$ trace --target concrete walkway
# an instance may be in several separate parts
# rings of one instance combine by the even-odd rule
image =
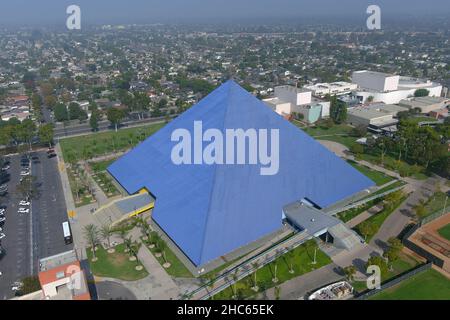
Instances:
[[[301,300],[305,299],[307,294],[316,289],[318,289],[328,284],[339,281],[345,277],[338,272],[339,268],[336,264],[332,263],[326,266],[290,280],[278,286],[280,289],[280,300]],[[266,299],[273,300],[276,298],[275,293],[275,289],[271,288],[264,293],[257,297],[260,299]]]

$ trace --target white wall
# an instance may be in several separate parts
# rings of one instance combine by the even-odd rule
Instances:
[[[311,103],[312,97],[312,92],[310,91],[300,91],[296,88],[292,86],[282,86],[278,87],[275,87],[275,93],[274,91],[275,96],[281,100],[292,103],[294,105],[308,104]]]
[[[356,84],[361,88],[366,88],[371,90],[380,91],[384,91],[397,90],[400,76],[387,76],[383,74],[379,73],[374,73],[362,71],[355,71],[352,76],[352,82]]]
[[[413,97],[415,92],[418,89],[411,89],[409,90],[400,90],[388,92],[366,91],[355,91],[354,95],[363,97],[363,102],[364,104],[369,96],[374,96],[374,102],[383,102],[386,104],[398,104],[402,100],[408,98]],[[440,97],[442,90],[442,86],[437,86],[433,87],[423,87],[430,91],[429,97],[430,96]]]

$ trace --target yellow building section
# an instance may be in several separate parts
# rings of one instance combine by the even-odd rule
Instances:
[[[137,193],[142,194],[149,193],[147,189],[145,188],[143,188]]]
[[[136,211],[129,215],[129,217],[133,217],[138,215],[149,210],[153,209],[154,207],[154,202],[153,202],[148,205],[138,209]]]

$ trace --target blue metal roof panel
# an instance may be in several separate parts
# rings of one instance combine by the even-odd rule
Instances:
[[[145,186],[157,198],[153,215],[154,220],[158,223],[195,265],[199,266],[252,242],[280,228],[283,206],[306,197],[323,208],[373,185],[372,181],[332,153],[308,135],[275,113],[263,103],[230,80],[182,115],[170,123],[108,168],[109,172],[132,194]],[[184,128],[193,133],[193,121],[202,121],[204,130],[209,128],[226,129],[280,129],[280,165],[278,174],[271,176],[261,176],[259,165],[174,165],[171,161],[170,154],[175,143],[170,140],[173,129]]]

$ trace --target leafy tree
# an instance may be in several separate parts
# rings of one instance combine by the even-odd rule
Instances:
[[[346,276],[346,277],[349,281],[353,281],[355,275],[357,270],[356,271],[356,267],[352,265],[346,267],[345,268],[344,266],[343,271]]]
[[[388,259],[388,261],[390,264],[398,259],[399,255],[403,248],[403,245],[399,239],[394,237],[392,237],[388,239],[388,248],[384,253],[384,257]]]
[[[362,154],[363,152],[364,154],[364,147],[360,144],[356,143],[351,145],[350,150],[353,154],[358,155]]]
[[[421,201],[416,205],[415,205],[413,209],[418,218],[423,218],[427,215],[427,211],[423,202]]]
[[[44,98],[44,101],[45,105],[49,106],[50,108],[54,108],[57,103],[57,98],[53,95],[49,95]]]
[[[60,103],[59,103],[55,105],[54,109],[54,113],[55,119],[59,122],[67,121],[69,118],[69,116],[67,108],[64,104]]]
[[[74,102],[73,102],[69,104],[69,118],[70,120],[79,119],[80,115],[80,114],[82,111],[82,110],[79,104]]]
[[[346,103],[343,102],[338,100],[336,96],[332,96],[334,97],[331,97],[330,116],[333,120],[335,123],[340,124],[344,122],[347,118],[347,107]]]
[[[414,96],[417,97],[424,97],[429,95],[430,91],[426,89],[418,89],[414,92]]]
[[[364,137],[367,133],[367,127],[363,125],[359,125],[351,129],[351,135],[355,137]]]
[[[98,122],[100,117],[100,114],[98,110],[93,110],[91,114],[91,116],[89,122],[91,127],[94,132],[97,131],[98,131],[99,126]]]
[[[375,265],[379,267],[380,269],[381,275],[383,276],[387,275],[388,271],[388,266],[387,262],[383,257],[379,256],[373,256],[369,258],[366,264],[366,268],[367,268],[372,265]]]
[[[375,231],[376,225],[375,227],[374,223],[369,220],[366,220],[359,224],[358,229],[365,238],[366,241],[368,236],[373,234]]]
[[[30,119],[25,119],[22,123],[19,128],[19,129],[18,133],[20,140],[29,144],[30,151],[32,147],[32,145],[31,147],[33,137],[35,136],[36,130],[36,126],[34,122]]]
[[[47,124],[42,126],[39,128],[38,134],[41,142],[49,144],[50,149],[51,148],[54,137],[54,132],[53,125],[51,124]]]
[[[125,116],[125,114],[123,110],[116,108],[110,108],[107,112],[107,117],[108,119],[115,128],[116,133],[118,129],[118,127]]]

